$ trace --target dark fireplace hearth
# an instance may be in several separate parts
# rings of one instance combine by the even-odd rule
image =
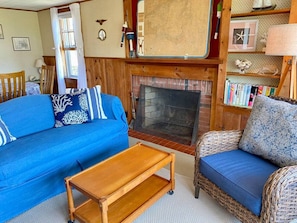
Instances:
[[[198,127],[199,117],[200,101],[201,91],[191,91],[162,88],[144,85],[141,85],[136,115],[136,119],[133,126],[134,130],[148,134],[160,137],[186,145],[192,145],[196,143],[198,136]]]

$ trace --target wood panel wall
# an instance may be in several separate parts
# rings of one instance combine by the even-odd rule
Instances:
[[[200,80],[207,80],[213,82],[212,97],[211,121],[210,125],[213,126],[215,121],[216,97],[218,65],[223,61],[217,60],[195,60],[151,59],[132,59],[110,58],[102,58],[89,57],[85,58],[86,66],[88,87],[92,87],[96,85],[101,85],[102,92],[105,93],[118,96],[121,100],[124,108],[128,115],[129,122],[131,118],[131,100],[130,95],[132,87],[131,85],[132,75],[146,76],[183,79]],[[55,65],[55,57],[44,56],[45,63],[49,65]],[[64,80],[68,83],[72,80]],[[57,90],[57,85],[55,82],[55,87]],[[74,87],[69,85],[66,87]]]

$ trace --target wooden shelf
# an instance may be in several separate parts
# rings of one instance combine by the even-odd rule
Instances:
[[[251,110],[252,108],[253,107],[243,106],[235,105],[231,105],[223,104],[223,106],[227,108],[238,109],[246,109]]]
[[[277,14],[281,14],[290,13],[290,8],[286,8],[286,9],[268,10],[264,11],[259,11],[244,13],[231,14],[231,18],[247,17],[256,16],[270,15]]]
[[[265,52],[263,51],[230,51],[232,52],[228,51],[228,54],[265,54]]]
[[[274,79],[280,79],[280,76],[278,75],[266,74],[250,73],[241,74],[236,72],[227,72],[227,76],[238,76],[253,77],[267,78]]]
[[[146,180],[126,194],[116,201],[111,204],[108,208],[108,216],[109,222],[131,222],[135,217],[134,215],[138,212],[142,212],[149,206],[150,206],[157,200],[170,190],[171,186],[170,181],[156,175],[153,175]],[[93,200],[89,199],[89,200],[76,209],[74,213],[76,219],[82,222],[97,223],[101,223],[101,214],[99,204]]]

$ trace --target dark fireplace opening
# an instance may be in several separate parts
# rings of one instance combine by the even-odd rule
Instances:
[[[199,91],[191,91],[172,89],[155,87],[146,85],[141,85],[138,103],[136,113],[136,119],[133,128],[137,131],[167,139],[181,144],[192,145],[196,143],[198,136],[199,113],[201,92]]]

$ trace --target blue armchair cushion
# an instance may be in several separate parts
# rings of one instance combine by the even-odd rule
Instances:
[[[272,99],[266,96],[258,95],[255,100],[253,108],[245,129],[244,130],[242,137],[239,143],[239,148],[245,151],[262,157],[281,167],[297,164],[297,106],[286,102]]]
[[[229,195],[259,217],[261,211],[262,195],[264,185],[270,175],[279,168],[279,167],[264,159],[260,158],[260,157],[238,149],[230,151],[219,153],[201,158],[200,167],[200,172]]]
[[[6,144],[15,140],[17,139],[13,136],[11,134],[5,123],[3,121],[1,117],[0,118],[0,146],[2,146]]]
[[[81,91],[83,92],[79,92],[71,94],[52,94],[51,97],[55,118],[55,127],[60,127],[75,124],[80,124],[91,121],[89,113],[89,110],[87,100],[87,95],[85,91]]]
[[[83,88],[79,89],[73,88],[67,89],[69,93],[81,92],[86,91],[88,97],[89,115],[90,113],[91,120],[96,119],[107,119],[106,114],[105,116],[104,110],[102,105],[101,90],[101,86],[99,85],[94,86],[96,87],[88,88]]]

